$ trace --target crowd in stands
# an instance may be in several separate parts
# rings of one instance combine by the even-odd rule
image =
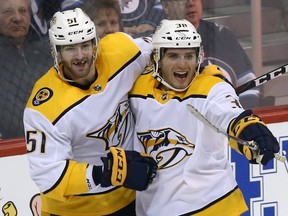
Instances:
[[[98,37],[101,38],[108,34],[118,31],[122,31],[129,34],[133,37],[151,36],[157,27],[161,20],[165,18],[170,19],[186,19],[192,23],[197,29],[203,39],[204,53],[204,66],[215,63],[219,65],[227,76],[227,78],[234,86],[238,86],[255,77],[253,71],[251,62],[238,42],[229,29],[211,22],[202,20],[202,0],[96,0],[98,1],[89,0],[0,0],[0,63],[1,67],[0,92],[0,120],[0,139],[20,137],[24,137],[23,130],[23,111],[29,95],[36,80],[48,70],[53,61],[50,51],[48,36],[49,23],[52,16],[58,10],[65,10],[80,7],[91,17],[96,25]],[[259,89],[255,89],[240,96],[241,104],[246,108],[250,108],[258,105]],[[237,57],[230,54],[237,53]]]

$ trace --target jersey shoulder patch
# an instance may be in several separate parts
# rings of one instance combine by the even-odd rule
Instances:
[[[43,115],[51,122],[58,118],[61,114],[68,110],[76,104],[87,97],[91,92],[88,90],[84,91],[76,87],[70,85],[59,77],[54,67],[53,67],[44,75],[37,81],[34,87],[26,105],[26,108],[30,108],[39,112]]]

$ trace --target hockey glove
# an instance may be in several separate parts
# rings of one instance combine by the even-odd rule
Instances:
[[[126,151],[121,148],[111,147],[107,157],[102,157],[101,159],[104,165],[102,176],[100,181],[101,187],[116,186],[123,186],[126,188],[137,190],[139,191],[146,190],[149,184],[152,183],[153,179],[156,175],[157,168],[157,164],[155,160],[151,157],[147,155],[142,155],[138,152],[134,151]]]
[[[278,142],[271,132],[260,118],[252,115],[252,110],[246,110],[237,117],[236,119],[232,120],[229,126],[228,133],[230,135],[247,141],[251,141],[251,140],[255,141],[257,146],[258,146],[258,150],[254,150],[248,147],[249,146],[244,146],[231,139],[229,141],[230,146],[240,153],[245,155],[249,162],[254,164],[259,163],[265,165],[274,158],[274,153],[278,153],[280,149]]]

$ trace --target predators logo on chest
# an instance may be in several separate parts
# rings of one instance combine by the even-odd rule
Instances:
[[[148,154],[149,154],[157,161],[159,169],[164,169],[169,168],[179,163],[188,156],[192,155],[195,147],[195,145],[188,141],[187,138],[180,133],[170,128],[166,128],[164,129],[150,130],[147,132],[143,132],[137,133],[138,138],[145,148]]]
[[[121,147],[127,138],[132,129],[133,121],[132,115],[128,101],[123,101],[125,102],[120,103],[116,110],[114,114],[101,129],[98,130],[87,134],[87,137],[96,138],[100,139],[104,141],[106,145],[104,150],[108,150],[111,146],[117,147]]]

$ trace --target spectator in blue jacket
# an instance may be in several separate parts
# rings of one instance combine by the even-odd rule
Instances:
[[[130,1],[124,0],[118,0],[120,5],[121,9],[122,16],[121,16],[125,32],[135,37],[144,36],[150,36],[155,30],[158,24],[164,17],[164,13],[163,9],[158,6],[157,3],[158,0],[128,0]]]

